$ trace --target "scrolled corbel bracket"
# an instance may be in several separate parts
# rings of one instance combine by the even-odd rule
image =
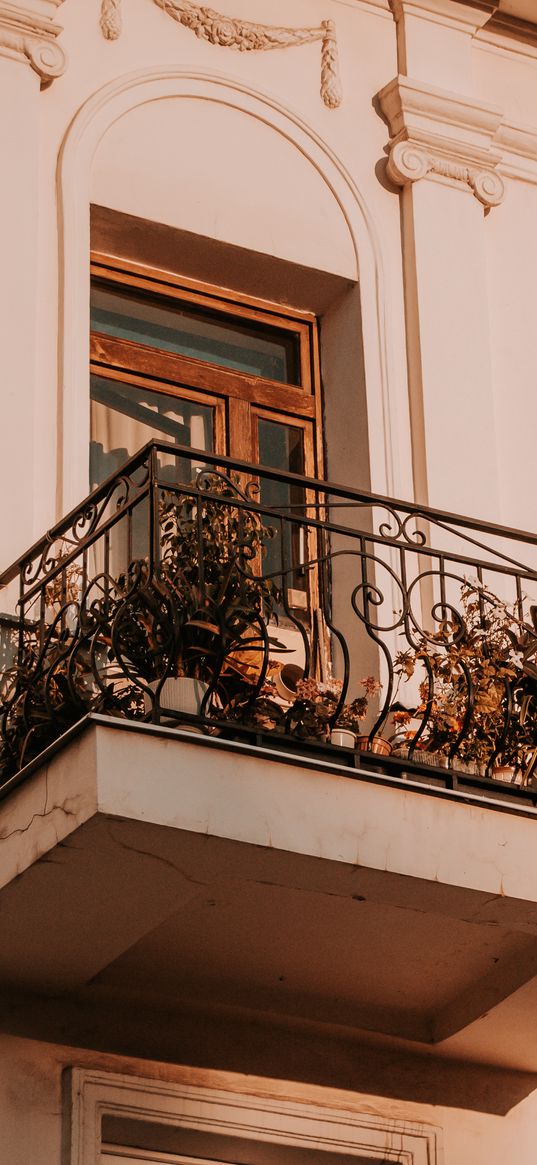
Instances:
[[[405,141],[396,143],[390,150],[386,168],[388,178],[394,185],[403,186],[422,179],[431,171],[432,161],[428,153],[421,147],[412,145]]]
[[[506,191],[504,182],[502,178],[496,171],[484,170],[480,170],[474,172],[470,180],[470,184],[476,197],[481,203],[487,207],[494,207],[500,205],[504,199]]]
[[[505,196],[505,184],[497,169],[503,158],[498,143],[498,134],[502,121],[502,110],[469,96],[445,91],[404,75],[399,75],[378,93],[378,101],[391,133],[386,174],[395,185],[402,186],[425,178],[466,189],[488,209],[499,205]]]
[[[28,39],[25,44],[24,49],[25,54],[31,66],[41,79],[41,87],[43,88],[51,84],[54,79],[62,75],[65,70],[67,62],[66,54],[60,45],[50,39]]]
[[[56,39],[62,31],[62,27],[42,14],[42,6],[38,13],[32,6],[33,0],[26,0],[24,8],[13,2],[9,4],[0,3],[0,56],[26,61],[40,78],[42,88],[47,87],[56,78],[63,74],[67,63],[66,54]],[[64,0],[49,0],[50,9],[54,10]]]
[[[495,170],[468,165],[464,162],[436,154],[417,144],[405,140],[397,142],[391,148],[386,167],[388,177],[394,185],[403,186],[420,180],[430,175],[446,179],[451,182],[466,185],[479,201],[487,208],[499,206],[505,196],[505,185],[502,178]]]

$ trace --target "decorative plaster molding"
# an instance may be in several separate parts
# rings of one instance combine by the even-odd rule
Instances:
[[[498,0],[454,0],[390,0],[394,16],[396,21],[403,20],[405,16],[419,17],[432,23],[440,24],[463,33],[473,35],[486,24],[495,10]]]
[[[506,120],[502,124],[498,132],[498,142],[503,147],[504,153],[509,153],[534,164],[537,162],[537,128],[513,123]]]
[[[503,11],[496,11],[492,19],[486,27],[487,32],[491,32],[503,33],[507,37],[534,45],[537,43],[537,20],[522,19]]]
[[[499,19],[493,18],[481,31],[475,41],[475,46],[482,51],[491,51],[508,59],[519,56],[525,57],[529,60],[534,62],[537,57],[537,24],[528,24],[522,25],[523,22],[512,20],[506,16]]]
[[[66,55],[56,39],[62,30],[61,26],[54,22],[48,12],[56,9],[64,0],[27,0],[24,8],[17,3],[4,0],[0,5],[0,55],[27,61],[40,77],[42,88],[50,84],[54,78],[63,74],[66,64]]]
[[[452,94],[406,77],[398,77],[383,89],[378,96],[382,111],[388,121],[391,137],[389,144],[388,176],[398,186],[430,176],[465,185],[487,207],[499,205],[505,196],[504,184],[497,170],[503,154],[496,147],[502,113],[497,108],[457,94]]]
[[[102,0],[101,11],[100,24],[103,35],[106,39],[114,40],[119,38],[122,28],[121,0]]]
[[[387,175],[395,185],[403,185],[423,178],[430,174],[435,174],[453,181],[466,184],[482,204],[488,207],[499,205],[505,196],[505,190],[503,180],[496,172],[484,169],[480,170],[442,156],[429,153],[421,147],[409,142],[402,141],[393,146],[387,164]]]
[[[321,60],[321,97],[329,109],[336,109],[341,103],[342,98],[335,27],[334,22],[330,20],[323,21],[320,27],[296,29],[265,25],[223,15],[210,8],[198,4],[191,0],[154,0],[154,2],[180,24],[194,32],[196,36],[212,44],[240,51],[260,51],[297,46],[318,41],[322,41]],[[106,39],[117,39],[121,32],[121,0],[102,0],[100,25]]]
[[[89,415],[86,395],[79,388],[88,382],[89,321],[88,317],[90,233],[89,213],[91,170],[100,141],[119,118],[144,105],[166,99],[211,101],[250,116],[279,136],[315,169],[331,198],[335,200],[351,237],[362,296],[362,329],[366,377],[368,428],[371,460],[371,488],[383,496],[406,496],[411,488],[406,370],[400,356],[400,337],[390,305],[389,281],[385,275],[383,249],[376,221],[361,190],[336,153],[295,112],[271,96],[248,87],[234,77],[167,64],[121,75],[95,91],[78,111],[66,130],[58,160],[58,193],[60,293],[59,299],[60,381],[62,388],[62,491],[58,507],[65,513],[76,505],[88,483],[84,453],[89,437]]]
[[[502,158],[501,169],[503,175],[537,185],[537,127],[527,126],[504,121],[498,132],[498,144],[502,150]]]

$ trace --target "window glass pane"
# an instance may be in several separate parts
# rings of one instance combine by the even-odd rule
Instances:
[[[91,488],[119,469],[123,463],[149,441],[153,439],[189,446],[209,452],[213,451],[214,409],[210,406],[103,377],[91,376],[91,426],[90,471]],[[160,462],[165,476],[172,480],[190,480],[195,470],[192,462],[183,461],[161,453]]]
[[[259,459],[260,465],[304,475],[304,434],[301,428],[260,418],[258,424]],[[300,590],[306,589],[304,572],[297,568],[305,562],[305,534],[303,528],[292,523],[285,522],[276,537],[267,542],[264,563],[264,573],[285,570],[283,581],[289,587]],[[260,499],[262,504],[298,517],[304,510],[305,493],[303,487],[261,478]]]
[[[299,340],[296,333],[270,326],[242,320],[170,300],[127,293],[96,283],[92,290],[91,326],[93,330],[265,378],[294,385],[300,384]]]

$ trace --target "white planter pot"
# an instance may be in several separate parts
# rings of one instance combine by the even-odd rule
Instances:
[[[160,706],[161,712],[170,711],[195,715],[200,715],[202,702],[209,685],[197,679],[189,677],[170,677],[163,682],[159,695]],[[151,712],[153,706],[151,698],[146,692],[144,698],[146,712]],[[153,692],[157,692],[160,681],[152,681],[149,685]]]
[[[330,740],[331,744],[341,747],[354,748],[355,746],[355,735],[352,731],[340,728],[334,728],[331,733]]]
[[[286,664],[274,675],[274,684],[278,695],[284,702],[291,703],[296,699],[296,690],[298,682],[303,679],[304,672],[302,668],[295,664]]]

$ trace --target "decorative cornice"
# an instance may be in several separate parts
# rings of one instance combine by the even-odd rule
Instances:
[[[484,27],[477,40],[478,45],[489,41],[504,42],[507,48],[514,52],[523,52],[528,49],[530,53],[537,47],[537,20],[532,22],[498,11]]]
[[[487,207],[496,206],[502,201],[505,193],[503,180],[496,171],[502,156],[495,143],[503,115],[497,108],[457,94],[452,94],[406,77],[398,77],[378,93],[378,99],[391,133],[387,173],[394,185],[402,185],[428,177],[464,185]]]
[[[329,109],[336,109],[342,101],[335,27],[333,20],[324,20],[318,28],[290,28],[265,25],[223,15],[210,8],[198,4],[191,0],[155,0],[153,1],[177,22],[211,44],[240,51],[260,51],[291,47],[321,41],[321,97]],[[121,0],[101,0],[101,28],[104,36],[111,40],[117,39],[121,32]]]
[[[479,29],[485,25],[495,10],[497,2],[492,2],[476,0],[448,0],[390,0],[394,16],[397,21],[403,20],[405,16],[419,17],[433,23],[445,25],[451,29],[473,35]]]
[[[537,185],[537,127],[526,126],[504,121],[498,132],[498,144],[502,150],[502,173],[510,177]]]
[[[489,15],[494,14],[498,8],[500,0],[459,0],[464,5],[482,10]]]
[[[27,61],[39,76],[42,89],[63,73],[66,65],[66,55],[56,40],[63,28],[52,20],[52,14],[63,0],[27,0],[24,7],[12,0],[0,0],[0,55]]]
[[[525,27],[529,28],[537,26],[537,9],[533,0],[496,0],[494,19],[498,18],[500,20],[504,19],[510,24],[519,25],[522,29]]]

